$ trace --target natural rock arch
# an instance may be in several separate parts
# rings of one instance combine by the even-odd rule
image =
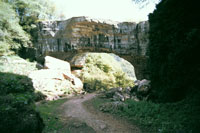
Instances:
[[[68,60],[77,53],[84,52],[99,52],[114,53],[127,60],[133,64],[136,70],[137,79],[148,78],[148,71],[146,74],[147,53],[148,41],[149,43],[148,36],[149,24],[147,21],[141,22],[137,24],[133,22],[122,22],[122,23],[98,20],[93,19],[86,17],[75,17],[64,21],[43,21],[39,22],[38,27],[40,27],[38,34],[38,40],[35,46],[37,49],[37,57],[45,55],[50,55],[64,60]]]

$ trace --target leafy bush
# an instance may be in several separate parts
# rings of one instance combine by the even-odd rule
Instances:
[[[87,86],[89,88],[93,90],[101,90],[109,89],[115,87],[123,87],[134,86],[133,81],[127,74],[123,72],[121,67],[119,63],[110,55],[105,53],[88,53],[86,59],[84,67],[81,74],[81,78],[83,81]]]
[[[35,111],[34,106],[34,102],[37,98],[38,101],[38,95],[35,94],[34,91],[31,80],[25,76],[23,76],[7,73],[0,73],[0,120],[1,118],[0,125],[0,132],[4,132],[19,133],[24,132],[37,133],[42,132],[42,130],[44,126],[43,122],[38,112]]]

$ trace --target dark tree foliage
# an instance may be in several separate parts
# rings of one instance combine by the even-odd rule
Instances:
[[[25,76],[8,73],[4,73],[0,72],[0,132],[3,133],[41,133],[44,127],[44,124],[42,119],[37,111],[35,111],[34,104],[35,101],[40,99],[40,95],[35,93],[34,90],[31,79]]]
[[[157,9],[153,13],[149,15],[150,29],[150,43],[149,47],[150,53],[150,62],[149,66],[151,71],[150,77],[152,82],[152,98],[164,102],[172,102],[180,100],[192,92],[199,91],[199,87],[200,79],[199,77],[200,73],[200,54],[199,50],[200,46],[200,24],[198,20],[200,20],[199,7],[196,0],[163,0],[157,5]]]

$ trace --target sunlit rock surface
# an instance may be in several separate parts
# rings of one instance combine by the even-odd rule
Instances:
[[[97,20],[85,17],[76,17],[63,21],[41,21],[39,24],[38,40],[37,47],[39,49],[38,54],[42,54],[46,52],[53,51],[59,51],[64,52],[76,50],[80,50],[97,51],[103,51],[114,52],[118,54],[133,54],[146,55],[146,50],[148,42],[148,34],[149,26],[148,22],[141,22],[137,24],[133,22],[124,22],[120,23],[116,22],[110,22]]]
[[[74,17],[64,21],[41,21],[38,25],[39,29],[38,34],[38,41],[34,44],[37,49],[37,59],[42,56],[49,55],[63,60],[70,61],[74,55],[81,53],[88,52],[99,52],[114,53],[119,56],[129,61],[135,67],[135,71],[137,79],[141,79],[148,78],[149,73],[147,69],[147,61],[148,57],[146,56],[148,52],[147,49],[149,40],[148,39],[149,24],[147,21],[138,23],[130,22],[116,22],[100,20],[93,19],[86,17]],[[77,62],[74,62],[70,65],[76,65]]]
[[[63,75],[63,72],[59,70],[43,69],[44,70],[39,70],[31,72],[29,75],[29,76],[32,80],[34,89],[37,91],[38,91],[45,95],[47,100],[55,100],[60,98],[60,97],[73,95],[74,94],[81,93],[83,88],[83,84],[82,84],[81,80],[75,77],[74,80],[76,82],[72,83],[70,80],[66,79]]]
[[[71,73],[71,68],[69,63],[65,61],[51,57],[52,56],[46,56],[45,59],[44,67],[47,69],[61,70],[66,73]]]
[[[36,91],[42,92],[43,94],[47,96],[46,99],[49,100],[54,100],[59,98],[65,96],[73,95],[78,93],[82,93],[83,89],[83,84],[81,80],[72,74],[71,73],[71,67],[69,63],[65,61],[60,60],[49,56],[46,56],[45,59],[45,69],[37,70],[34,71],[29,74],[29,77],[32,79],[33,85]]]

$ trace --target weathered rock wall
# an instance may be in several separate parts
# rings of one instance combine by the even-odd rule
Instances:
[[[85,17],[76,17],[63,21],[43,21],[39,22],[38,42],[35,44],[37,49],[37,56],[46,54],[51,55],[55,57],[67,60],[75,53],[84,52],[111,52],[123,57],[132,63],[135,67],[136,73],[138,79],[147,78],[143,73],[146,71],[146,62],[147,64],[146,58],[148,43],[148,38],[149,24],[147,21],[141,22],[137,24],[133,22],[123,22],[121,23],[104,21],[92,19]],[[138,59],[142,58],[142,60]]]
[[[148,22],[142,22],[137,24],[131,22],[115,23],[107,22],[103,21],[103,22],[85,17],[76,17],[63,21],[43,21],[39,23],[38,42],[36,47],[39,49],[38,54],[42,54],[46,52],[54,52],[58,51],[65,52],[76,50],[82,50],[87,49],[91,51],[106,51],[129,55],[133,54],[138,55],[146,55],[146,50],[148,42],[148,28],[149,30]]]

